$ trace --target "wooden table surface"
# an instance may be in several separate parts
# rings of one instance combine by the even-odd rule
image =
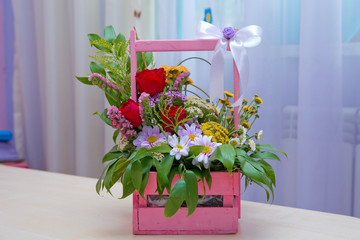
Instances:
[[[239,221],[239,233],[234,235],[188,236],[184,235],[176,236],[132,236],[132,197],[122,200],[107,195],[102,197],[96,195],[95,188],[96,179],[10,167],[0,166],[0,240],[20,240],[80,239],[204,239],[240,239],[244,240],[251,239],[307,239],[360,239],[360,219],[352,217],[259,203],[242,201],[242,217]],[[115,194],[119,197],[121,190],[121,185],[117,184]]]

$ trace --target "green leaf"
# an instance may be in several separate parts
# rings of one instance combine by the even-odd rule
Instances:
[[[107,113],[107,109],[103,109],[105,110],[101,113],[96,112],[92,115],[97,115],[108,125],[114,128],[114,127],[111,122],[111,121],[110,117],[109,119]]]
[[[130,163],[127,167],[124,174],[123,183],[123,194],[121,198],[122,199],[130,195],[134,192],[135,189],[132,182],[131,177],[131,173],[132,163]]]
[[[131,179],[134,187],[138,190],[141,188],[142,174],[142,166],[140,161],[138,160],[136,160],[132,162],[131,173]]]
[[[204,176],[206,181],[209,188],[210,190],[211,188],[212,182],[212,178],[210,173],[210,169],[208,169],[204,172]]]
[[[127,167],[130,163],[126,158],[122,158],[124,159],[120,159],[120,161],[118,161],[114,167],[112,176],[111,180],[111,184],[113,185],[123,176],[125,171]]]
[[[141,159],[142,169],[142,174],[144,174],[150,171],[150,170],[153,165],[153,163],[154,159],[152,157],[148,156],[146,157]]]
[[[93,41],[97,40],[102,39],[99,35],[95,34],[88,34],[88,38],[90,42]],[[100,50],[105,50],[103,51],[111,52],[111,49],[109,49],[105,47],[95,44],[91,44],[91,46],[93,46]]]
[[[223,163],[223,164],[227,169],[229,173],[230,174],[231,174],[233,167],[235,159],[235,151],[233,146],[229,144],[225,144],[217,147],[217,148],[210,158],[210,160],[218,160]]]
[[[152,53],[150,52],[145,52],[144,55],[147,66],[149,66],[149,65],[151,62],[151,57]]]
[[[109,165],[105,166],[102,172],[100,177],[99,178],[96,184],[96,190],[97,194],[100,194],[100,192],[102,185],[102,178],[105,172],[111,164],[107,164]]]
[[[188,210],[188,215],[186,216],[190,216],[195,210],[198,202],[198,185],[197,178],[194,172],[190,171],[186,171],[184,178],[186,185],[186,194],[185,199],[187,204]]]
[[[249,159],[250,158],[246,155],[237,154],[237,156],[239,160],[241,168],[241,172],[252,180],[256,180],[260,182],[263,182],[263,178],[264,172],[261,171],[255,167],[248,161]],[[240,151],[236,151],[237,153],[241,151],[243,150],[240,150]],[[252,160],[251,157],[250,159]]]
[[[91,62],[90,65],[90,69],[92,73],[98,73],[104,76],[106,76],[106,73],[103,65],[100,64],[95,62]]]
[[[277,149],[271,145],[269,144],[258,144],[257,143],[256,148],[259,149],[271,150],[279,152],[283,154],[287,157],[288,157],[286,153]]]
[[[113,41],[116,37],[115,31],[113,27],[114,26],[109,25],[111,26],[106,26],[104,30],[104,39],[110,42],[111,44]]]
[[[155,166],[157,171],[157,178],[160,184],[160,185],[164,185],[168,191],[169,193],[170,191],[170,185],[169,180],[167,176],[167,174],[165,174],[163,166],[157,161],[153,161],[155,162]]]
[[[116,145],[117,142],[116,141],[118,136],[120,132],[120,129],[118,129],[114,131],[113,136],[113,140]]]
[[[116,42],[117,44],[122,42],[122,41],[126,40],[125,36],[123,34],[119,33],[115,40],[115,44]]]
[[[109,105],[114,106],[115,106],[119,107],[116,100],[112,95],[107,92],[105,92],[106,99],[108,100],[109,104]]]
[[[167,144],[165,142],[161,143],[159,144],[161,145],[155,146],[149,149],[149,151],[153,152],[162,153],[170,153],[171,149],[171,147]]]
[[[189,155],[197,156],[203,151],[204,147],[205,146],[199,145],[193,145],[195,146],[191,146],[189,149]]]
[[[137,58],[137,66],[140,71],[144,69],[145,68],[144,63],[144,62],[141,52],[137,52],[136,54]]]
[[[172,166],[169,174],[168,175],[169,183],[171,184],[175,175],[178,173],[178,167],[176,166]]]
[[[253,158],[264,159],[269,159],[278,160],[280,161],[279,157],[275,154],[270,152],[257,152],[252,154],[249,156]]]
[[[161,160],[160,164],[162,167],[164,175],[168,175],[171,169],[173,163],[174,157],[175,156],[167,155]]]
[[[111,193],[110,190],[113,185],[112,183],[112,179],[114,171],[115,164],[120,160],[114,160],[114,161],[110,163],[107,171],[105,175],[103,184],[105,188],[110,193]]]
[[[149,172],[145,172],[147,173],[143,174],[143,176],[140,189],[139,190],[139,194],[146,200],[144,196],[144,191],[147,185],[147,184],[149,177]]]
[[[81,77],[75,76],[77,80],[78,80],[82,83],[88,85],[93,85],[91,81],[88,80],[88,77]]]
[[[267,176],[271,181],[274,186],[276,187],[276,182],[275,173],[271,165],[265,161],[263,160],[259,160],[258,162],[262,163],[263,166],[262,166],[265,171],[265,172]]]
[[[99,35],[95,34],[88,34],[88,38],[90,42],[91,41],[102,39],[101,38]]]
[[[149,153],[147,149],[143,147],[140,148],[131,154],[131,156],[127,159],[132,160],[132,159],[135,160],[141,159],[149,155]]]
[[[174,185],[167,201],[165,206],[164,215],[166,217],[170,217],[174,215],[178,210],[180,208],[186,197],[186,184],[184,180],[183,179],[179,179]]]
[[[102,160],[103,163],[114,159],[118,158],[123,155],[125,155],[122,152],[118,151],[116,152],[109,152],[105,154]]]

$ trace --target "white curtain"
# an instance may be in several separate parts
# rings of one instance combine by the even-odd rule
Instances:
[[[39,169],[87,176],[98,177],[101,172],[101,161],[103,154],[111,148],[111,135],[101,120],[91,114],[97,111],[103,111],[105,104],[103,94],[100,89],[83,85],[76,80],[74,76],[86,76],[90,71],[88,67],[91,59],[87,56],[96,51],[89,46],[87,33],[97,33],[101,36],[105,25],[113,25],[117,33],[121,32],[128,36],[130,30],[134,26],[138,27],[139,35],[144,38],[153,38],[153,24],[154,20],[153,7],[153,1],[145,1],[142,6],[141,1],[68,0],[64,1],[50,0],[31,0],[27,1],[13,0],[16,45],[15,74],[15,98],[22,98],[15,107],[16,113],[20,113],[23,128],[25,149],[24,158],[30,163],[30,167]],[[147,10],[142,13],[140,20],[134,17],[134,10],[141,11],[141,6]]]

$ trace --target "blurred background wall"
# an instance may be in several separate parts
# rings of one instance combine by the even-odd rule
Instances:
[[[10,157],[26,159],[31,168],[98,178],[101,172],[101,158],[112,146],[111,129],[91,113],[102,110],[106,107],[102,92],[95,87],[85,86],[75,80],[74,75],[84,76],[89,73],[90,54],[94,52],[88,43],[87,33],[102,34],[104,26],[113,25],[116,31],[128,36],[131,29],[135,26],[141,39],[178,39],[195,38],[196,24],[208,14],[213,24],[219,27],[233,26],[239,28],[253,24],[260,25],[264,31],[262,45],[248,50],[251,71],[248,90],[245,96],[249,98],[257,92],[264,101],[261,117],[252,128],[264,130],[263,141],[268,142],[288,153],[289,158],[273,164],[277,175],[277,188],[275,194],[275,204],[290,206],[349,215],[360,217],[360,93],[360,31],[360,2],[355,0],[325,0],[311,1],[289,0],[230,0],[224,1],[206,0],[137,0],[129,1],[106,0],[0,0],[0,120],[0,128],[13,131],[14,139],[9,143],[0,145],[0,158]],[[181,60],[191,56],[199,56],[211,60],[212,52],[156,54],[157,66],[178,64]],[[192,60],[185,63],[192,73],[191,78],[206,91],[209,66],[200,61]],[[243,195],[242,199],[265,202],[265,195],[262,189],[254,186],[249,188]],[[232,91],[232,60],[229,54],[226,59],[226,90]]]

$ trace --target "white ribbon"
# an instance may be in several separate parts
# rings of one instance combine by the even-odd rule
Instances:
[[[241,97],[231,106],[235,107],[241,105],[243,96],[247,88],[249,75],[249,62],[246,48],[255,47],[260,44],[262,35],[262,28],[255,25],[248,26],[236,31],[235,35],[230,40],[224,37],[222,30],[211,24],[203,21],[200,21],[197,27],[196,35],[200,38],[219,38],[218,42],[215,49],[210,70],[209,91],[211,99],[212,101],[216,98],[223,98],[224,90],[224,58],[227,48],[228,40],[229,40],[230,49],[238,71],[239,73],[241,82],[243,82]]]

